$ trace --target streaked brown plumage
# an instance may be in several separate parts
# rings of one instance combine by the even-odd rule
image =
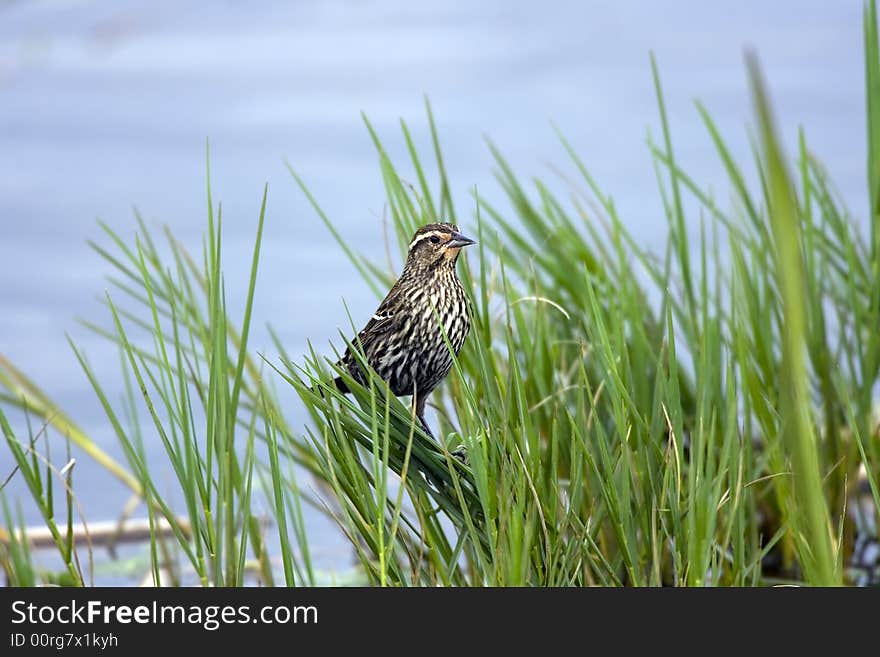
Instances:
[[[452,356],[444,338],[444,332],[456,356],[463,345],[470,328],[467,297],[454,269],[461,248],[476,242],[460,233],[457,226],[449,223],[432,223],[421,227],[413,236],[402,273],[365,327],[361,330],[353,344],[359,343],[368,363],[387,383],[395,396],[413,395],[416,413],[426,432],[432,434],[424,419],[424,409],[428,395],[448,374],[452,366]],[[348,348],[340,362],[360,384],[366,380],[357,359]],[[350,392],[342,378],[336,378],[335,383],[342,392]]]

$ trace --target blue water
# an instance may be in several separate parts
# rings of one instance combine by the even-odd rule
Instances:
[[[647,130],[660,134],[648,53],[654,50],[661,70],[677,157],[728,206],[729,195],[717,159],[693,105],[698,97],[707,107],[739,157],[748,158],[749,103],[742,55],[745,46],[757,49],[769,80],[780,123],[790,146],[800,124],[857,217],[866,208],[861,1],[816,1],[543,2],[350,1],[238,3],[181,2],[161,11],[155,3],[131,0],[109,3],[74,0],[66,2],[0,2],[0,353],[19,365],[111,453],[122,458],[102,411],[67,344],[66,331],[81,346],[114,400],[122,394],[116,350],[77,324],[75,317],[106,318],[99,302],[110,268],[86,246],[86,239],[104,241],[95,221],[99,216],[125,237],[134,235],[133,205],[154,225],[166,224],[197,253],[205,221],[205,138],[210,138],[214,195],[224,206],[228,296],[234,309],[240,308],[263,183],[270,189],[252,347],[273,354],[264,325],[271,322],[292,355],[303,354],[307,338],[321,348],[348,324],[343,299],[356,320],[368,318],[376,302],[297,189],[282,163],[287,157],[349,241],[361,251],[383,257],[383,189],[374,150],[359,115],[365,111],[396,160],[406,156],[397,121],[406,118],[420,146],[428,147],[422,94],[431,96],[462,225],[473,224],[470,188],[505,208],[483,137],[491,136],[521,175],[551,177],[554,166],[573,173],[549,122],[560,126],[628,222],[647,243],[663,240],[664,218],[646,145]],[[125,489],[83,457],[76,466],[79,499],[91,520],[115,519],[127,497]],[[306,516],[319,566],[345,570],[351,554],[333,526],[313,511]],[[0,479],[13,467],[6,449],[0,449]],[[289,417],[296,427],[306,422],[292,400]],[[9,489],[16,497],[21,483],[14,479]],[[158,439],[153,457],[164,462]],[[27,506],[28,521],[39,522]]]

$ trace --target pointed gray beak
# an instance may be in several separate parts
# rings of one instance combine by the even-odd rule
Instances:
[[[459,232],[455,232],[457,233],[453,233],[452,237],[447,244],[448,247],[457,248],[466,246],[471,245],[476,243],[476,241],[466,236]]]

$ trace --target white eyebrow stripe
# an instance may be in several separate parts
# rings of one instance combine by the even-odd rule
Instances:
[[[445,235],[446,233],[436,230],[432,230],[432,231],[424,233],[415,237],[409,245],[408,250],[411,250],[413,246],[423,239],[433,236],[441,237]]]

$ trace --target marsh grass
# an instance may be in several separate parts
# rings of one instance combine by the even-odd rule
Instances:
[[[109,325],[88,324],[119,347],[128,388],[122,404],[113,404],[77,345],[70,343],[125,453],[125,465],[112,462],[13,365],[0,360],[4,404],[24,410],[87,451],[142,498],[152,523],[162,518],[172,525],[172,539],[153,538],[150,545],[153,583],[177,585],[191,576],[204,585],[242,585],[251,571],[262,585],[316,583],[302,509],[308,503],[330,516],[350,543],[369,582],[381,585],[755,585],[790,582],[824,585],[846,583],[855,523],[848,507],[863,467],[877,519],[880,436],[875,409],[880,355],[880,62],[875,2],[865,8],[869,212],[864,231],[844,207],[801,133],[794,160],[784,154],[757,60],[747,59],[756,124],[752,163],[737,162],[704,106],[695,110],[728,177],[734,210],[721,207],[676,160],[658,69],[651,60],[660,117],[660,138],[647,144],[656,169],[669,240],[658,253],[641,244],[564,135],[558,137],[574,174],[563,179],[571,193],[561,197],[546,180],[521,181],[496,145],[489,143],[506,207],[490,204],[472,189],[471,205],[479,246],[458,266],[473,306],[473,330],[435,402],[440,441],[425,436],[407,401],[395,398],[375,375],[363,387],[333,365],[337,355],[309,345],[306,355],[291,354],[276,336],[273,353],[253,354],[247,347],[267,197],[262,197],[243,318],[229,317],[223,280],[222,221],[207,184],[208,228],[200,263],[168,231],[163,252],[141,220],[134,245],[104,227],[110,246],[94,246],[114,271]],[[426,105],[432,152],[418,153],[408,125],[400,123],[408,161],[393,162],[369,121],[400,257],[415,227],[438,218],[470,226],[471,218],[457,215],[431,108]],[[70,583],[88,584],[69,536],[74,510],[72,474],[50,470],[33,430],[20,440],[0,411],[0,423],[18,470],[54,535]],[[10,584],[38,582],[19,517],[4,497],[5,531],[0,556]],[[353,251],[298,172],[288,165],[294,179],[377,297],[392,283],[394,272]],[[183,514],[161,493],[145,460],[144,442],[160,440],[183,499]],[[311,418],[306,428],[290,427],[275,390],[293,390]],[[55,521],[53,481],[64,484],[67,519]],[[256,494],[266,501],[270,523],[253,513]],[[344,397],[331,382],[338,374],[354,392]],[[353,318],[336,342],[342,349],[357,323]],[[459,445],[466,449],[466,463],[451,454]],[[302,477],[322,494],[305,494]]]

